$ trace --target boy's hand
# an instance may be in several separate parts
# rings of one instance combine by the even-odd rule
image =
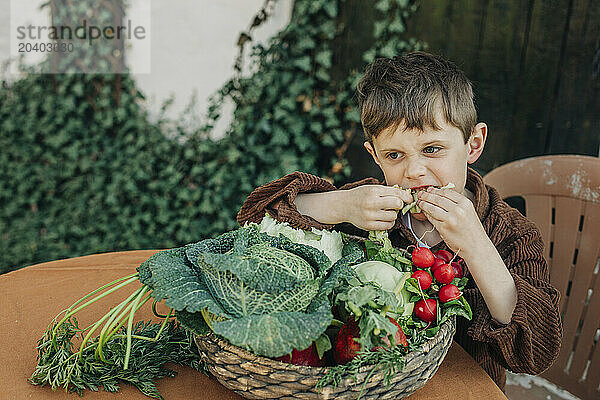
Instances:
[[[431,187],[426,190],[418,193],[419,200],[418,205],[423,211],[425,215],[438,232],[443,240],[454,253],[460,249],[463,254],[471,248],[475,248],[483,239],[487,239],[487,235],[477,215],[472,202],[463,195],[451,189],[439,189]]]
[[[344,222],[348,222],[364,230],[387,230],[393,228],[398,215],[398,211],[401,210],[406,202],[412,202],[413,200],[410,190],[405,190],[395,187],[380,185],[365,185],[344,191],[343,203],[344,215]]]

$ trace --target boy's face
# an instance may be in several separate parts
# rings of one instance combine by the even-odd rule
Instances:
[[[427,185],[444,186],[451,182],[455,185],[454,190],[466,195],[465,188],[467,169],[467,165],[476,161],[482,153],[487,133],[487,126],[483,123],[477,124],[469,140],[465,144],[462,132],[457,128],[447,123],[442,116],[440,111],[436,122],[441,129],[437,130],[426,126],[423,132],[417,129],[404,130],[404,124],[400,124],[396,130],[390,127],[380,133],[373,141],[373,146],[368,142],[363,143],[365,147],[382,170],[384,174],[387,185],[397,185],[406,189]],[[425,220],[424,215],[412,215],[419,220]]]

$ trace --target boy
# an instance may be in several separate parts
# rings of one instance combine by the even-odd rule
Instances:
[[[458,319],[455,338],[486,371],[502,390],[505,385],[505,369],[537,375],[550,366],[559,352],[562,329],[558,308],[559,292],[549,284],[547,265],[542,256],[543,243],[537,227],[502,200],[495,189],[485,185],[480,175],[468,167],[482,154],[487,135],[487,126],[477,120],[471,84],[464,74],[452,63],[439,57],[421,51],[390,59],[378,59],[368,67],[357,88],[359,108],[366,139],[364,146],[383,172],[384,182],[369,178],[337,188],[321,178],[298,171],[256,189],[248,198],[238,214],[238,223],[259,222],[266,213],[297,228],[337,229],[363,235],[369,230],[387,230],[394,246],[405,248],[410,245],[428,245],[433,250],[448,249],[464,258],[469,283],[463,293],[473,310],[473,320]],[[418,192],[420,213],[398,215],[398,211],[413,200],[408,188],[428,187]],[[455,184],[453,189],[438,189],[450,183]]]

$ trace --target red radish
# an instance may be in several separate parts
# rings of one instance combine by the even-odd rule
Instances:
[[[432,282],[432,278],[430,274],[426,271],[422,270],[417,270],[410,276],[413,278],[417,279],[419,285],[422,290],[426,290],[431,286]]]
[[[435,252],[435,257],[439,259],[441,259],[447,263],[451,261],[453,257],[452,253],[446,250],[445,250],[442,249]]]
[[[334,359],[337,364],[345,364],[352,360],[361,350],[361,345],[353,339],[360,337],[360,329],[358,323],[353,319],[351,319],[341,327],[336,338],[334,350]]]
[[[431,268],[432,273],[440,266],[446,263],[443,259],[439,258],[436,258],[434,262],[434,264]]]
[[[441,287],[439,291],[439,298],[441,303],[445,303],[454,300],[458,299],[462,294],[457,286],[452,284],[448,284]]]
[[[434,299],[429,299],[423,300],[423,299],[416,302],[414,308],[414,312],[417,317],[422,320],[426,322],[430,323],[436,320],[437,316],[437,301]]]
[[[397,329],[395,336],[394,334],[394,339],[395,345],[401,345],[405,347],[409,346],[408,345],[407,339],[402,329],[396,320],[390,317],[388,317],[388,318],[393,324],[397,326],[398,330]],[[382,342],[386,343],[388,349],[392,346],[387,336],[386,336],[382,338]],[[383,347],[379,346],[378,346],[373,349],[376,350]]]
[[[432,252],[428,248],[424,247],[416,247],[412,253],[412,261],[414,265],[420,268],[429,268],[434,264],[435,258]]]
[[[276,360],[293,364],[297,365],[314,366],[324,366],[324,361],[319,358],[315,343],[313,342],[309,347],[305,349],[300,351],[296,349],[293,349],[292,353],[276,358]]]
[[[455,273],[452,267],[453,266],[451,266],[447,264],[443,264],[434,271],[434,276],[436,280],[440,283],[445,284],[450,284],[455,277]]]
[[[461,264],[460,266],[460,262],[455,262],[455,261],[451,263],[451,267],[453,268],[455,275],[455,277],[462,278],[463,276],[463,270]]]

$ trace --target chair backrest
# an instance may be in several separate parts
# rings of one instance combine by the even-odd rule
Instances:
[[[563,339],[560,354],[553,366],[543,374],[544,377],[583,399],[600,399],[600,280],[598,274],[600,263],[600,159],[590,156],[568,155],[550,155],[519,160],[501,166],[489,172],[484,178],[485,183],[495,187],[503,198],[518,196],[525,200],[526,216],[536,224],[540,230],[545,244],[544,256],[548,262],[551,282],[561,293],[560,307],[563,324]]]

